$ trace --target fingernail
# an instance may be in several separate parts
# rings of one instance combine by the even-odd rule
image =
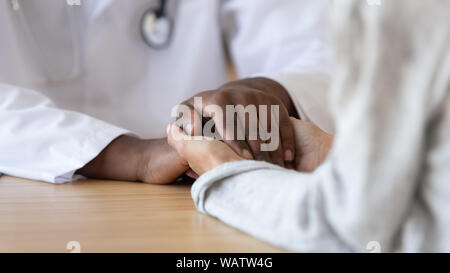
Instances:
[[[252,154],[247,150],[245,149],[244,148],[243,153],[244,158],[251,160],[253,159],[253,158]]]
[[[294,160],[294,158],[293,154],[291,150],[286,150],[285,153],[285,161],[288,161],[289,162]]]

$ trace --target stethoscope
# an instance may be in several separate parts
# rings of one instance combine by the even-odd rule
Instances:
[[[166,48],[169,46],[171,39],[173,33],[174,25],[173,21],[169,17],[167,11],[167,0],[159,0],[159,5],[155,8],[150,8],[145,11],[141,18],[140,23],[140,32],[143,39],[146,44],[150,47],[157,50]],[[11,4],[12,8],[16,11],[20,10],[20,0],[11,0]],[[76,2],[81,6],[81,0],[77,1],[71,0],[66,0],[69,6]]]
[[[146,10],[141,18],[140,25],[140,31],[143,38],[147,45],[155,49],[162,49],[167,48],[170,43],[171,38],[173,33],[173,23],[167,14],[166,8],[167,0],[159,0],[159,6],[156,8],[150,8]]]

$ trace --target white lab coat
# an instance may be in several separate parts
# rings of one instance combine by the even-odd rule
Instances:
[[[173,106],[198,92],[215,88],[227,81],[225,47],[228,47],[239,77],[262,75],[276,79],[288,89],[302,117],[315,122],[331,132],[331,119],[326,108],[326,93],[328,81],[328,50],[325,32],[326,0],[245,0],[169,0],[168,14],[175,20],[175,29],[170,46],[164,50],[155,50],[145,44],[139,32],[139,22],[145,10],[158,4],[155,0],[120,1],[116,0],[84,0],[80,7],[67,7],[65,1],[43,0],[38,1],[20,1],[21,12],[13,11],[9,1],[0,1],[0,173],[57,183],[67,182],[79,178],[73,174],[92,159],[117,136],[131,132],[146,137],[162,137],[167,123],[174,119],[170,115]],[[28,23],[21,21],[21,15]]]

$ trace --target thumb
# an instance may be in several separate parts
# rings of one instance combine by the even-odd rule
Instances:
[[[177,126],[172,124],[168,124],[166,131],[168,139],[168,144],[173,148],[180,154],[184,146],[185,142],[189,137],[189,136],[185,134],[182,130],[182,129]]]
[[[299,122],[301,122],[301,120],[293,117],[289,117],[292,125],[294,125]]]

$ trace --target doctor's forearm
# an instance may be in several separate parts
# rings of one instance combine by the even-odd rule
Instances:
[[[141,181],[149,183],[156,183],[160,184],[169,183],[173,181],[187,170],[188,166],[184,165],[178,155],[167,143],[166,138],[145,140],[130,136],[122,135],[113,141],[95,158],[78,171],[78,173],[87,177],[105,179],[136,181]]]
[[[96,157],[82,168],[78,170],[78,173],[87,177],[108,179],[127,180],[133,180],[131,181],[139,180],[139,167],[142,155],[142,154],[146,149],[146,142],[137,138],[123,135],[114,140]]]

